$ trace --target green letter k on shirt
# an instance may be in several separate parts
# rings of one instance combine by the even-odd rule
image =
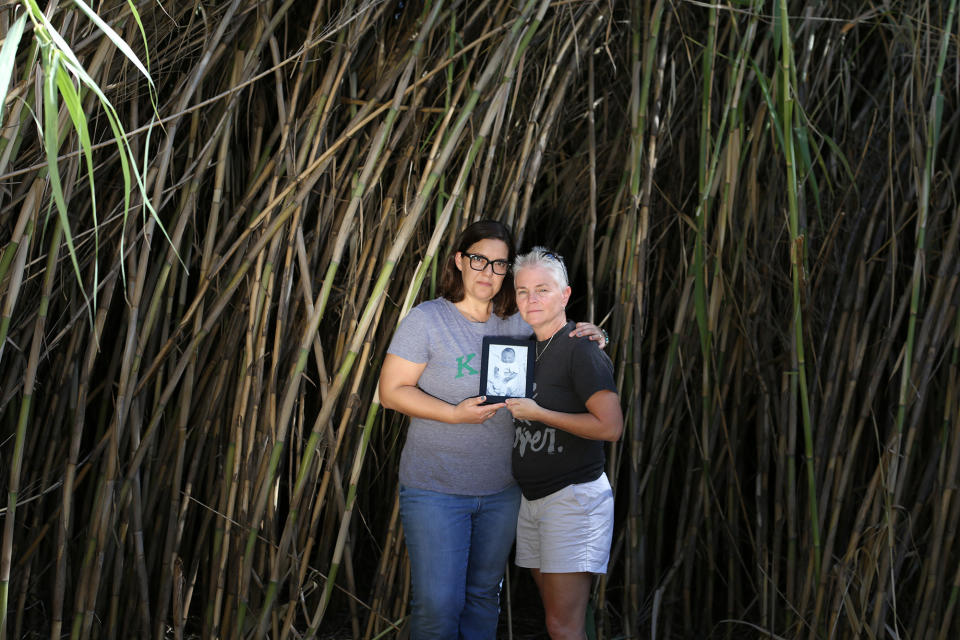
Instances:
[[[476,354],[472,353],[465,356],[457,358],[458,368],[457,378],[463,377],[465,372],[470,375],[477,375],[479,372],[472,368],[469,363]]]

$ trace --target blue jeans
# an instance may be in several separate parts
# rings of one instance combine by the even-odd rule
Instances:
[[[499,596],[504,570],[514,538],[521,494],[518,486],[514,485],[496,494],[481,496],[454,495],[403,486],[400,487],[400,512],[411,565],[412,598],[411,605],[411,640],[439,639],[488,640],[495,638],[499,614]]]

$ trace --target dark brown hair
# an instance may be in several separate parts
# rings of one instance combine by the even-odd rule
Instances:
[[[508,261],[512,264],[516,254],[512,235],[505,225],[497,221],[489,220],[480,220],[469,225],[458,236],[452,251],[448,255],[442,271],[440,285],[440,294],[452,302],[458,302],[464,298],[463,277],[455,262],[456,252],[464,253],[475,243],[485,239],[495,239],[503,241],[508,246]],[[501,289],[493,299],[493,312],[500,317],[505,317],[517,311],[512,275],[509,271],[504,277]]]

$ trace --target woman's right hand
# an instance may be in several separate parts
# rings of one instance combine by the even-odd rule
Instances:
[[[478,396],[464,399],[454,407],[455,423],[479,424],[488,419],[493,417],[497,410],[506,406],[505,402],[489,404],[482,404],[485,400],[487,396]]]
[[[408,416],[428,419],[453,424],[463,423],[470,424],[479,424],[492,417],[505,403],[482,405],[485,400],[485,396],[467,398],[455,405],[449,403],[426,393],[417,386],[419,378],[426,366],[426,363],[413,363],[393,354],[387,354],[382,367],[379,383],[379,393],[382,407],[403,413]]]

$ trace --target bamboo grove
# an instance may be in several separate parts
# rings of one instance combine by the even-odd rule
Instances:
[[[960,405],[960,134],[957,0],[843,1],[544,0],[100,2],[22,0],[0,7],[0,119],[0,483],[6,489],[0,509],[0,638],[278,638],[403,636],[409,586],[396,500],[396,471],[406,420],[378,406],[378,368],[398,319],[411,304],[436,295],[437,268],[459,228],[481,216],[502,220],[516,230],[521,249],[545,243],[567,256],[575,291],[569,314],[607,327],[626,419],[625,436],[607,451],[618,506],[610,571],[593,592],[599,638],[955,638],[959,635]],[[505,583],[502,637],[523,637],[533,584],[514,568]]]

